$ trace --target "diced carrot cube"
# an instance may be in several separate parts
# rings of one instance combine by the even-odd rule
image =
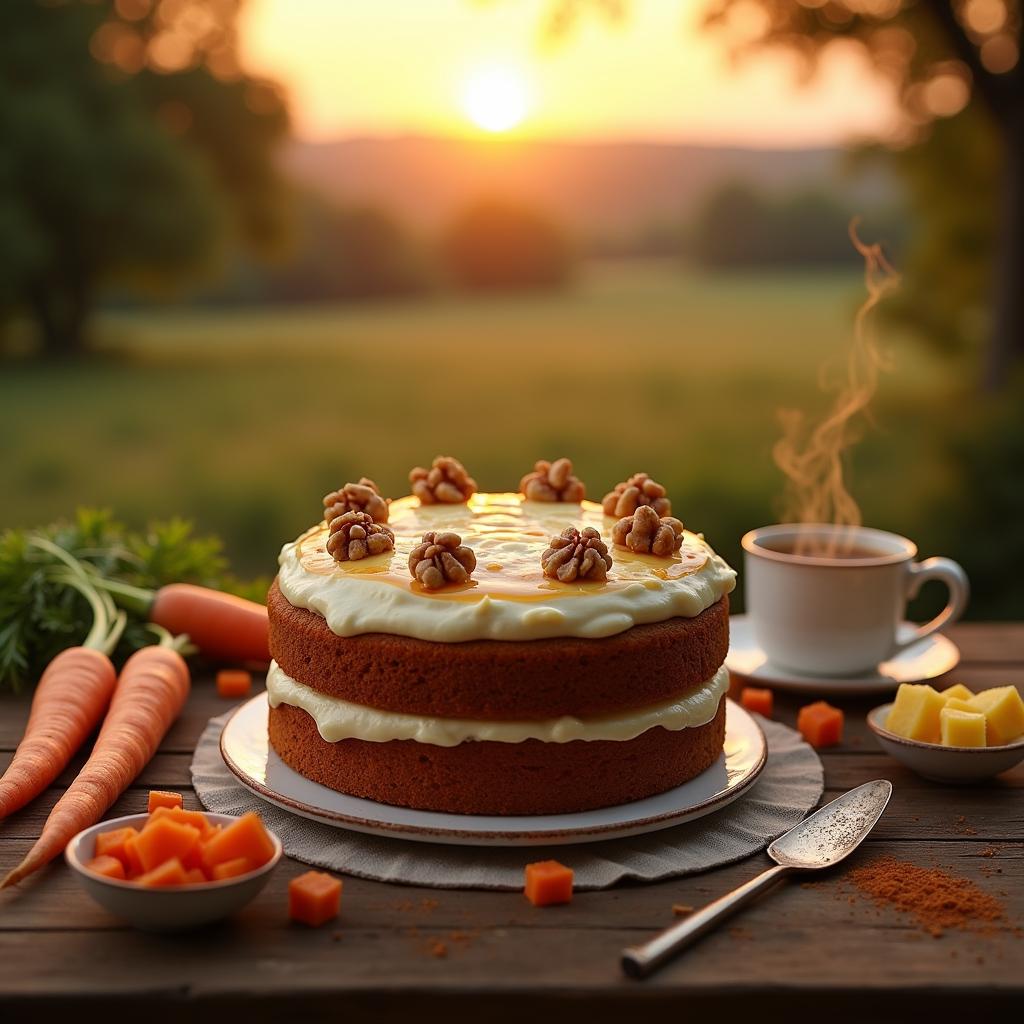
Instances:
[[[136,845],[138,837],[138,832],[135,835],[127,837],[124,842],[125,861],[128,877],[133,878],[144,873],[144,869],[141,858],[137,849]]]
[[[126,869],[131,869],[132,865],[128,857],[125,847],[126,840],[139,834],[133,827],[125,827],[97,834],[95,844],[95,854],[97,858],[103,856],[110,856],[119,860]]]
[[[150,872],[160,864],[170,859],[182,860],[198,847],[200,834],[197,828],[162,817],[149,822],[133,842],[145,871]]]
[[[169,808],[165,807],[158,807],[150,814],[149,821],[153,821],[164,817],[199,829],[201,836],[205,837],[213,832],[214,826],[212,826],[204,813],[196,810],[187,810],[180,807]]]
[[[126,878],[126,872],[124,864],[118,858],[108,855],[101,855],[94,858],[85,864],[87,869],[97,874],[122,880]]]
[[[822,700],[800,708],[798,713],[797,728],[812,747],[819,748],[835,745],[842,741],[844,718],[842,710],[834,707]]]
[[[154,790],[149,792],[148,799],[148,812],[151,813],[159,807],[172,808],[181,808],[183,805],[183,799],[180,793]]]
[[[246,857],[253,863],[253,867],[258,867],[270,860],[274,854],[274,845],[259,815],[254,812],[249,812],[206,840],[202,848],[203,866],[210,871],[215,865],[242,857]]]
[[[744,687],[740,694],[740,703],[745,710],[756,712],[767,718],[771,718],[773,714],[773,693],[770,689],[753,687]]]
[[[215,865],[211,871],[212,880],[220,880],[246,874],[255,869],[256,865],[246,857],[240,857]]]
[[[573,870],[553,860],[528,864],[525,869],[525,885],[524,892],[528,900],[535,906],[542,906],[567,903],[571,901],[573,893]]]
[[[342,881],[324,872],[310,871],[291,880],[288,887],[289,907],[289,918],[315,928],[336,917],[339,913],[342,885]]]
[[[236,699],[244,697],[250,693],[252,685],[252,674],[246,670],[225,669],[218,672],[216,678],[216,686],[218,695],[223,698],[230,699]]]
[[[196,867],[185,871],[185,884],[199,884],[206,883],[208,880],[201,868]]]
[[[152,887],[165,887],[186,884],[186,873],[179,858],[174,857],[161,863],[153,869],[145,873],[135,880],[141,885]]]

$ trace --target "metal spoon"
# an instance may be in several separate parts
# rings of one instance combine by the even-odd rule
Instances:
[[[777,865],[662,932],[644,945],[623,949],[621,961],[623,971],[632,978],[644,978],[789,872],[825,869],[839,863],[855,850],[870,832],[884,811],[892,793],[892,784],[886,780],[875,780],[851,790],[821,808],[769,845],[767,852]]]

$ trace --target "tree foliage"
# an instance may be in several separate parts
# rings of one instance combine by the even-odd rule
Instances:
[[[206,271],[216,259],[218,245],[232,235],[261,246],[272,245],[282,230],[280,187],[271,162],[272,148],[288,126],[284,104],[272,86],[246,78],[236,66],[234,35],[237,0],[204,3],[193,0],[8,0],[0,6],[0,231],[0,319],[26,312],[36,323],[44,351],[55,356],[77,352],[83,345],[86,320],[100,289],[115,282],[163,288]]]
[[[714,269],[763,268],[768,267],[824,269],[862,265],[862,258],[850,244],[847,227],[858,211],[846,206],[832,194],[814,189],[800,189],[779,194],[766,194],[742,182],[724,183],[709,195],[697,212],[689,238],[688,253],[703,266]],[[881,233],[891,244],[902,242],[902,225],[882,210],[869,218],[870,236],[877,237]]]
[[[901,113],[901,134],[882,151],[903,174],[919,228],[908,257],[901,315],[944,349],[966,350],[977,340],[986,343],[986,379],[991,386],[1004,382],[1013,363],[1024,361],[1024,121],[1024,63],[1021,59],[1022,0],[708,0],[703,19],[737,58],[773,47],[795,55],[808,82],[823,56],[836,44],[857,47],[890,83]],[[631,6],[643,0],[553,0],[547,20],[553,32],[567,32],[579,16],[596,9],[615,21],[629,16]]]
[[[550,288],[564,285],[572,275],[573,251],[568,239],[559,226],[542,212],[529,206],[501,199],[485,199],[472,204],[460,213],[446,231],[441,246],[444,265],[458,284],[476,290]]]

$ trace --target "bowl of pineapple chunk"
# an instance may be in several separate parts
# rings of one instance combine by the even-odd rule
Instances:
[[[992,777],[1008,770],[1024,760],[1024,702],[1019,691],[1012,685],[991,688],[975,693],[962,684],[956,684],[940,692],[926,684],[901,684],[894,701],[877,707],[868,714],[867,722],[885,751],[925,778],[946,783],[969,783]]]

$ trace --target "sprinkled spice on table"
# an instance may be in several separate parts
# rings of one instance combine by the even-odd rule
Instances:
[[[1006,918],[1004,906],[1000,901],[969,880],[938,868],[924,868],[889,857],[884,857],[849,871],[848,880],[878,905],[889,905],[916,918],[924,930],[938,939],[947,929],[954,928],[975,931],[991,931]]]

